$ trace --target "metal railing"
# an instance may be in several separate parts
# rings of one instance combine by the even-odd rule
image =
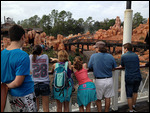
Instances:
[[[124,80],[120,80],[125,76],[124,68],[115,68],[115,70],[113,70],[113,80],[114,86],[115,96],[111,98],[111,104],[110,108],[115,111],[117,111],[119,106],[126,105],[127,103],[126,95],[123,95],[121,94],[123,93],[125,94],[125,91],[122,91],[126,89],[121,87],[125,87],[125,85],[120,82],[124,82]],[[148,72],[144,75],[141,71],[142,77],[143,79],[139,88],[137,100],[137,102],[139,102],[147,100],[149,103],[149,67],[145,66],[140,66],[140,69],[144,69]],[[77,112],[79,111],[79,107],[77,103],[77,89],[76,92],[73,92],[69,105],[69,111],[72,112]],[[57,112],[57,106],[55,100],[51,98],[51,94],[49,100],[50,101],[49,108],[50,112]],[[93,72],[89,72],[88,74],[89,78],[93,80],[94,83],[95,81],[94,77]],[[93,103],[92,101],[91,105],[91,109],[93,109],[97,110],[97,107],[94,101]],[[42,104],[40,101],[40,107],[39,111],[41,112],[43,111],[42,108]],[[78,84],[75,80],[75,85],[74,83],[76,90],[78,86]],[[102,101],[102,105],[104,108],[105,104],[104,100],[102,100]],[[51,74],[50,76],[52,76]]]

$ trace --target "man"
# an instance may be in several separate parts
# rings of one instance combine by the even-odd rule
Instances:
[[[133,52],[132,51],[132,44],[128,43],[127,43],[123,45],[124,49],[124,53],[121,57],[121,66],[124,67],[125,67],[125,85],[127,98],[129,109],[128,111],[130,112],[134,112],[136,111],[132,109],[134,108],[135,109],[136,100],[137,98],[137,94],[140,84],[140,83],[142,79],[139,66],[139,60],[138,55]]]
[[[97,98],[98,100],[96,102],[98,110],[98,112],[101,112],[102,110],[101,100],[102,100],[104,96],[105,100],[105,112],[108,112],[110,107],[110,98],[114,96],[113,80],[112,75],[112,69],[116,67],[117,67],[116,62],[112,55],[108,53],[107,52],[106,46],[105,42],[101,41],[99,41],[99,43],[98,41],[94,47],[96,49],[96,53],[92,54],[92,55],[89,61],[88,65],[89,69],[93,69],[93,72],[96,80],[95,81],[96,90],[97,94]]]
[[[148,46],[147,49],[149,49],[150,38],[149,37],[149,32],[148,32],[145,39],[146,45]],[[144,65],[149,66],[149,62],[148,62]]]
[[[11,106],[12,111],[15,112],[33,112],[37,111],[36,104],[35,105],[34,87],[34,83],[32,80],[30,73],[30,64],[29,55],[25,52],[20,49],[23,45],[24,44],[25,36],[24,38],[25,33],[24,29],[20,26],[16,25],[13,25],[9,30],[9,34],[11,42],[10,46],[9,46],[1,52],[1,83],[5,83],[9,89],[8,92],[9,99]]]

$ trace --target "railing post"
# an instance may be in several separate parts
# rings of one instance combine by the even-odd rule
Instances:
[[[115,70],[114,72],[113,70],[113,78],[114,90],[115,94],[113,98],[112,99],[112,110],[117,111],[118,109],[118,80],[119,70]]]
[[[148,83],[148,103],[149,101],[149,81]],[[148,75],[146,76],[149,76],[149,72],[148,70]]]
[[[69,107],[69,112],[72,112],[72,97],[70,98]]]
[[[121,72],[121,96],[120,100],[121,102],[125,102],[126,101],[126,97],[125,84],[125,71],[123,69]]]

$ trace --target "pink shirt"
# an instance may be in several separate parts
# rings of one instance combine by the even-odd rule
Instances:
[[[76,71],[75,74],[76,78],[79,83],[79,85],[83,84],[87,82],[92,82],[91,78],[90,80],[87,73],[87,70],[83,68],[79,71]]]

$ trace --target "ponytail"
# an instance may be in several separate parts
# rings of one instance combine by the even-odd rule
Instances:
[[[36,60],[37,55],[40,55],[42,52],[42,47],[39,45],[35,45],[32,52],[33,55],[32,60],[35,64]]]
[[[75,69],[79,71],[80,69],[81,71],[82,67],[83,62],[81,58],[82,57],[76,56],[78,57],[75,57],[73,64]]]

